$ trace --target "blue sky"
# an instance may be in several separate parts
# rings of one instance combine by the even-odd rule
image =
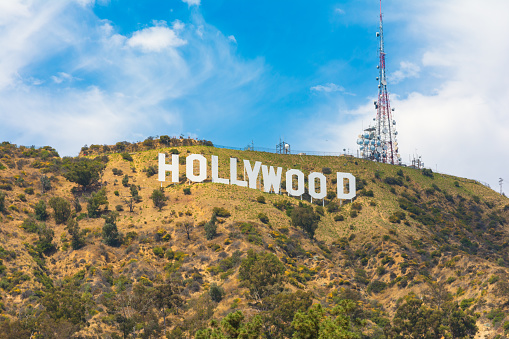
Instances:
[[[50,1],[32,0],[0,1],[0,97],[1,139],[24,145],[52,145],[63,155],[76,155],[84,144],[111,144],[120,140],[137,141],[161,134],[190,136],[210,140],[217,144],[242,147],[253,141],[258,147],[274,147],[282,136],[295,150],[336,152],[345,149],[356,150],[355,137],[374,117],[373,101],[377,94],[377,39],[379,4],[377,0],[335,1],[243,1],[171,0],[167,1],[101,0]],[[405,162],[415,154],[422,155],[426,165],[435,170],[488,182],[496,190],[499,177],[509,177],[507,145],[509,141],[507,105],[509,90],[509,42],[505,35],[509,30],[509,3],[503,0],[471,1],[458,0],[414,2],[399,0],[385,0],[383,5],[389,87],[398,127],[401,153]]]

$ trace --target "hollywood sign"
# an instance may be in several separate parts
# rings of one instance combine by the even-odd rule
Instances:
[[[250,160],[243,160],[244,170],[244,174],[247,174],[248,180],[239,180],[237,173],[237,158],[230,158],[230,178],[219,178],[219,160],[218,156],[211,155],[211,166],[212,182],[217,183],[247,187],[257,190],[257,182],[261,169],[263,181],[263,191],[268,193],[273,192],[279,195],[281,187],[282,168],[263,165],[260,161],[256,161],[252,167]],[[207,179],[207,160],[202,154],[192,154],[186,157],[186,175],[187,179],[193,182],[202,182]],[[166,173],[171,172],[171,181],[175,183],[179,183],[179,155],[174,154],[172,155],[170,164],[166,163],[166,155],[163,153],[159,153],[158,160],[158,179],[161,183],[166,181]],[[356,195],[356,184],[355,177],[349,173],[337,172],[337,198],[342,200],[353,199]],[[304,173],[297,169],[291,169],[286,171],[285,175],[286,179],[286,190],[289,195],[298,197],[305,193],[305,188]],[[324,199],[327,195],[327,179],[323,173],[315,172],[311,172],[308,176],[308,192],[311,197],[315,199]],[[349,183],[348,188],[348,192],[345,192],[345,179]],[[198,166],[198,174],[195,174],[195,162]],[[293,187],[294,178],[296,178],[296,188]],[[317,191],[317,180],[320,183]]]

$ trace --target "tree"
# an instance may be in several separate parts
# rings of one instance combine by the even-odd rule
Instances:
[[[154,287],[154,300],[155,306],[163,315],[164,333],[164,337],[166,337],[166,310],[170,310],[172,309],[176,311],[179,308],[184,304],[184,301],[180,294],[181,294],[182,286],[179,280],[174,279],[170,279],[162,284],[158,285]]]
[[[170,141],[170,137],[166,135],[161,135],[159,138],[160,142],[165,145],[168,145]]]
[[[123,177],[122,181],[122,185],[125,187],[128,187],[129,183],[129,176],[127,174]]]
[[[54,231],[50,228],[44,223],[42,223],[38,225],[38,231],[39,239],[36,243],[36,251],[40,253],[49,254],[53,252],[56,249],[55,244],[52,243],[54,236]]]
[[[85,240],[84,236],[83,231],[80,230],[79,225],[77,220],[73,218],[71,218],[67,221],[67,225],[66,228],[68,232],[71,237],[71,245],[74,250],[77,250],[85,246]]]
[[[294,331],[291,324],[297,311],[306,312],[311,305],[313,296],[312,292],[304,292],[299,290],[293,293],[284,292],[276,295],[267,297],[263,299],[264,310],[266,310],[265,317],[264,315],[265,326],[270,333],[269,337],[280,338],[291,338]]]
[[[120,246],[122,242],[122,238],[118,230],[116,223],[116,217],[113,213],[109,213],[111,214],[105,219],[105,223],[102,229],[102,235],[104,243],[110,246]]]
[[[35,217],[37,220],[42,221],[46,221],[49,216],[49,215],[46,209],[46,204],[44,200],[40,200],[34,207]]]
[[[313,211],[312,207],[304,207],[301,203],[299,206],[294,208],[291,212],[291,218],[293,226],[300,226],[310,237],[312,240],[314,237],[315,231],[318,226],[318,221],[320,220],[320,216]]]
[[[83,158],[75,162],[70,163],[68,166],[68,172],[63,175],[66,179],[77,184],[82,186],[83,190],[87,191],[86,190],[98,182],[103,171],[106,165],[97,160],[92,160],[85,158]]]
[[[91,197],[88,199],[88,203],[87,208],[89,217],[94,218],[99,217],[100,213],[99,208],[103,205],[107,206],[104,208],[107,209],[108,203],[108,202],[105,189],[104,188],[95,193],[92,193]]]
[[[217,234],[217,228],[216,221],[217,223],[217,218],[215,213],[213,213],[211,218],[204,226],[206,238],[208,240],[212,240]]]
[[[165,206],[165,201],[168,199],[160,189],[155,189],[152,194],[150,198],[151,198],[153,202],[155,207],[157,207],[161,212],[162,207]]]
[[[52,188],[50,179],[45,175],[42,175],[40,179],[41,185],[41,189],[42,193],[44,193]]]
[[[464,312],[457,303],[448,301],[443,303],[441,307],[436,306],[432,308],[428,307],[423,301],[411,294],[405,297],[405,302],[399,306],[393,319],[393,326],[390,330],[390,337],[395,338],[438,338],[442,337],[449,338],[473,338],[477,331],[476,322],[474,317]]]
[[[292,337],[296,339],[323,339],[330,338],[353,339],[361,338],[360,334],[356,331],[352,331],[353,324],[349,315],[351,310],[355,307],[355,303],[350,300],[342,300],[338,305],[331,309],[324,309],[320,304],[316,304],[310,308],[307,312],[297,312],[291,325],[296,329]]]
[[[66,222],[69,218],[71,213],[70,203],[65,199],[61,197],[54,197],[49,200],[49,204],[52,209],[53,209],[54,213],[54,218],[56,223],[59,224]]]
[[[260,301],[262,298],[279,293],[283,288],[284,274],[285,268],[282,262],[274,254],[267,252],[257,253],[250,249],[247,258],[243,259],[239,271],[239,278],[242,282],[242,285],[249,288],[252,298]]]
[[[187,220],[183,222],[179,222],[177,225],[181,227],[183,229],[187,236],[187,239],[190,240],[190,234],[192,231],[194,227],[194,222],[190,220]]]
[[[209,290],[209,294],[212,300],[219,303],[223,298],[224,294],[224,290],[219,286],[215,283],[214,283],[210,286]]]

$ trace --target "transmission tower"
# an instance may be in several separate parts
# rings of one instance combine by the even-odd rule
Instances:
[[[363,157],[376,161],[393,164],[401,164],[401,159],[398,150],[396,123],[392,115],[393,109],[391,111],[389,96],[387,89],[387,78],[385,64],[386,54],[384,50],[383,22],[382,13],[381,0],[380,1],[380,23],[379,30],[376,34],[379,39],[379,46],[378,50],[379,58],[379,63],[377,67],[379,71],[379,75],[376,79],[378,82],[378,99],[374,103],[376,111],[376,118],[374,118],[375,125],[364,130],[363,134],[359,136],[358,143]]]

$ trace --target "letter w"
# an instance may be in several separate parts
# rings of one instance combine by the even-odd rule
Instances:
[[[266,165],[262,165],[262,171],[264,183],[264,191],[268,193],[270,192],[271,188],[273,188],[274,192],[279,195],[280,188],[282,169],[281,167],[277,167],[277,173],[275,173],[274,169],[271,165],[269,169]]]

